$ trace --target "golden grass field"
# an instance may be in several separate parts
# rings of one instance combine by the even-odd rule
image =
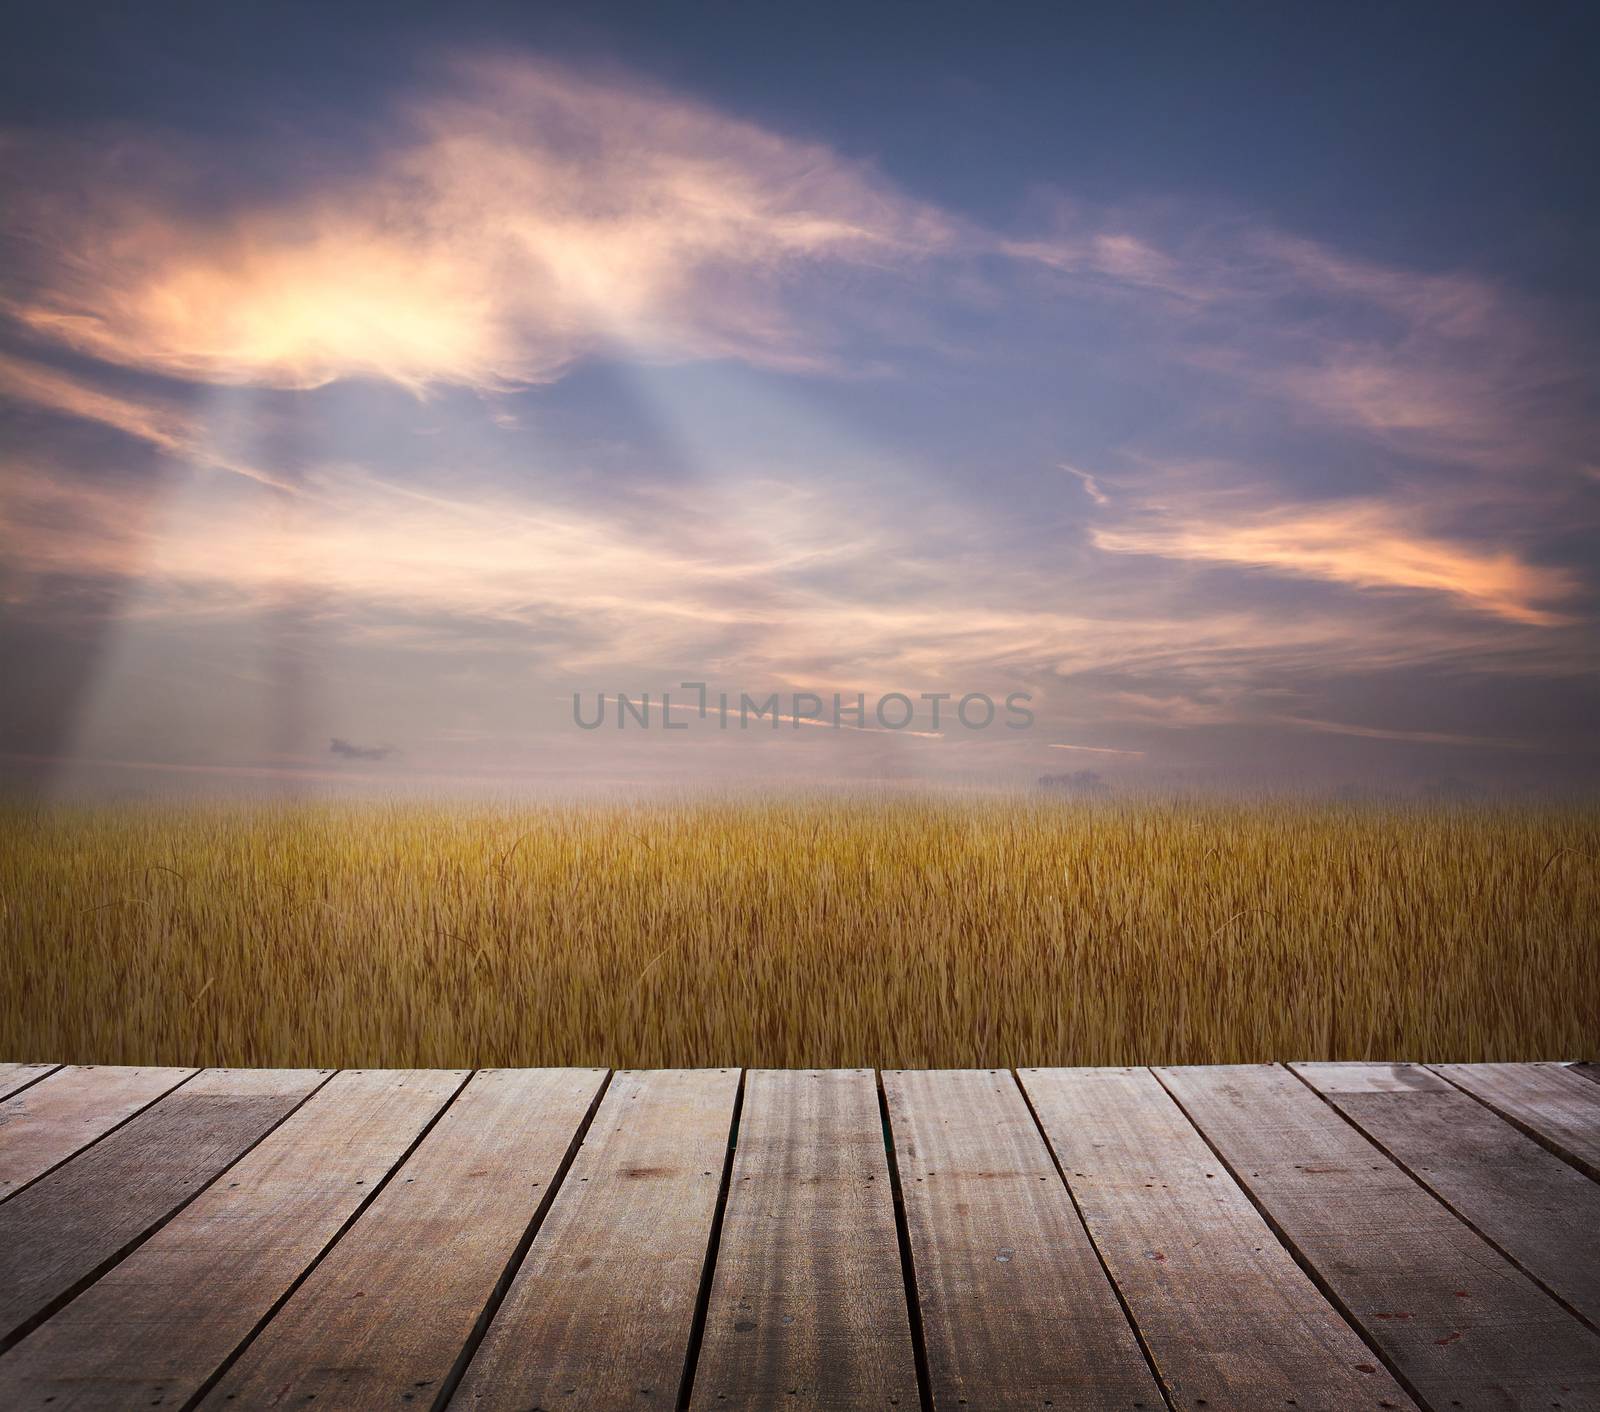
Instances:
[[[257,1065],[982,1066],[1375,1057],[1467,1060],[1595,1057],[1600,1034],[1600,819],[1595,810],[1235,804],[815,800],[518,808],[398,805],[12,807],[0,813],[0,1058],[88,1062]]]

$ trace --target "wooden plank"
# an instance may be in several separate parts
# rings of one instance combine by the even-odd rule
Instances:
[[[53,1072],[59,1066],[46,1063],[0,1063],[0,1099],[4,1099],[24,1089]]]
[[[1160,1078],[1347,1316],[1355,1320],[1418,1397],[1435,1408],[1496,1409],[1600,1408],[1600,1336],[1583,1325],[1391,1161],[1293,1074],[1275,1065],[1158,1070]]]
[[[34,1180],[95,1141],[197,1072],[191,1068],[144,1068],[117,1066],[64,1066],[0,1104],[0,1202],[5,1200]]]
[[[1600,1186],[1470,1097],[1420,1065],[1300,1064],[1291,1066],[1335,1107],[1448,1206],[1594,1326],[1600,1325]]]
[[[824,1071],[754,1070],[748,1074],[732,1173],[691,1406],[695,1408],[768,1412],[775,1408],[845,1409],[917,1406],[918,1387],[890,1177],[873,1072],[861,1069]]]
[[[109,1135],[0,1206],[0,1346],[8,1346],[56,1302],[124,1254],[266,1134],[326,1079],[326,1070],[205,1070]]]
[[[1162,1396],[1021,1092],[1006,1070],[885,1071],[883,1079],[905,1213],[934,1408],[1057,1409],[1160,1408]]]
[[[1557,1064],[1450,1064],[1431,1066],[1433,1070],[1472,1095],[1591,1178],[1600,1181],[1600,1087]]]
[[[532,1407],[583,1409],[676,1405],[723,1178],[739,1080],[738,1070],[626,1072],[616,1074],[574,1161],[451,1405],[481,1412],[515,1412]]]
[[[464,1081],[466,1072],[372,1070],[340,1073],[140,1247],[0,1359],[0,1407],[57,1411],[181,1404],[196,1395],[368,1199]]]
[[[1302,1412],[1415,1407],[1390,1374],[1304,1273],[1155,1077],[1146,1069],[1021,1070],[1020,1077],[1068,1179],[1095,1244],[1119,1287],[1175,1407],[1207,1406],[1253,1412],[1296,1406]]]
[[[530,1225],[540,1215],[606,1078],[604,1069],[482,1070],[467,1084],[406,1162],[217,1383],[201,1405],[210,1409],[317,1405],[344,1409],[389,1408],[413,1402],[431,1406],[443,1393]]]

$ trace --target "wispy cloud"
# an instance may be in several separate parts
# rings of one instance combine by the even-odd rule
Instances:
[[[1398,450],[1506,473],[1526,474],[1533,466],[1580,464],[1593,440],[1594,418],[1571,415],[1583,379],[1579,362],[1533,305],[1470,273],[1396,268],[1352,257],[1315,241],[1242,218],[1197,222],[1189,215],[1146,211],[1141,223],[1062,205],[1055,235],[1000,242],[1011,257],[1050,272],[1064,298],[1116,298],[1127,319],[1139,323],[1147,352],[1158,351],[1163,362],[1224,374],[1270,406],[1274,401],[1306,420],[1365,435]]]
[[[1102,489],[1096,476],[1066,463],[1061,463],[1059,468],[1067,474],[1076,478],[1083,484],[1085,493],[1096,505],[1105,506],[1110,504],[1110,498]]]
[[[1569,571],[1529,564],[1506,550],[1488,550],[1451,543],[1411,528],[1404,509],[1386,501],[1355,500],[1250,510],[1234,501],[1230,512],[1209,517],[1198,508],[1090,531],[1094,545],[1109,552],[1229,563],[1368,588],[1412,590],[1442,594],[1470,608],[1519,623],[1548,626],[1571,620],[1552,606],[1576,591],[1577,581]]]
[[[418,390],[439,382],[491,389],[555,378],[580,355],[615,343],[645,357],[736,356],[780,366],[807,366],[827,357],[827,334],[784,298],[785,275],[812,262],[871,263],[914,257],[946,242],[953,223],[824,148],[787,139],[633,80],[600,80],[527,60],[495,59],[456,65],[451,81],[396,116],[392,137],[371,171],[263,205],[242,201],[200,217],[146,187],[102,181],[89,211],[70,219],[58,201],[42,205],[36,218],[68,223],[47,246],[32,287],[12,297],[11,311],[26,327],[107,361],[203,381],[308,388],[350,376],[386,378]]]
[[[58,370],[0,353],[0,396],[66,416],[108,426],[180,460],[230,472],[289,494],[299,494],[299,488],[279,476],[208,449],[191,415],[151,400],[141,401],[108,392]]]

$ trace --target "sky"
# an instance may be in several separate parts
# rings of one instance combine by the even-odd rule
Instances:
[[[163,789],[562,791],[735,784],[998,788],[1249,789],[1512,795],[1594,789],[1600,704],[1600,450],[1596,14],[1584,5],[532,6],[37,6],[12,22],[0,78],[0,775],[33,788],[137,794]],[[736,717],[777,692],[777,721]],[[651,694],[649,728],[617,705]]]

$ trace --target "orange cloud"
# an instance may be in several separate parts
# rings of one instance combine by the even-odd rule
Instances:
[[[159,196],[123,187],[52,238],[65,255],[11,311],[30,328],[98,358],[202,381],[310,388],[344,377],[381,377],[418,390],[436,382],[493,388],[552,379],[580,355],[612,342],[648,357],[736,356],[784,366],[813,365],[827,344],[783,299],[785,272],[812,261],[878,262],[926,253],[949,238],[950,221],[887,189],[870,172],[814,145],[786,140],[688,101],[636,85],[585,78],[533,62],[501,60],[462,67],[458,89],[418,104],[397,123],[397,138],[368,174],[294,199],[209,220],[175,213]]]
[[[1568,571],[1529,565],[1506,551],[1485,552],[1412,531],[1396,508],[1384,502],[1364,500],[1208,519],[1194,514],[1090,531],[1095,547],[1111,552],[1231,563],[1370,588],[1410,589],[1445,594],[1474,609],[1516,622],[1549,627],[1568,620],[1545,605],[1577,591],[1577,581]]]

